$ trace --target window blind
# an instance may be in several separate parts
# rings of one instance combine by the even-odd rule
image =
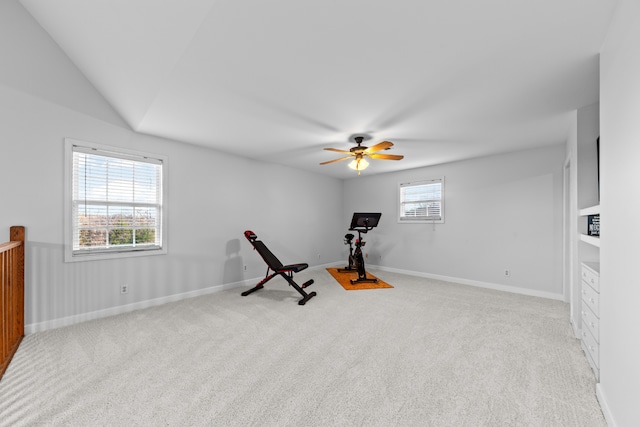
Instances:
[[[72,225],[73,233],[72,242],[74,254],[110,251],[154,250],[162,247],[162,160],[74,145],[72,149]]]
[[[399,195],[399,221],[443,221],[443,199],[442,195],[443,191],[443,186],[442,179],[425,181],[400,183]]]

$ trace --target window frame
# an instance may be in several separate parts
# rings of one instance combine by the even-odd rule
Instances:
[[[78,140],[70,138],[64,138],[65,159],[64,184],[64,262],[87,261],[159,255],[167,254],[168,248],[168,235],[167,231],[168,217],[167,203],[168,199],[168,156],[132,150],[107,145]],[[161,176],[160,183],[161,187],[158,217],[160,224],[160,244],[146,247],[142,246],[118,247],[74,250],[74,222],[73,218],[74,212],[73,185],[74,173],[74,147],[79,147],[81,151],[95,150],[99,156],[101,151],[111,156],[105,156],[144,162],[144,159],[150,159],[161,164]],[[132,201],[131,206],[135,208],[136,203]]]
[[[445,222],[445,176],[437,178],[416,180],[417,181],[404,181],[398,183],[397,210],[397,222],[403,224],[421,224],[425,223],[434,224],[441,224]],[[440,199],[425,199],[426,202],[438,200],[440,203],[440,215],[439,219],[433,217],[425,216],[413,218],[409,217],[403,217],[402,212],[403,202],[402,198],[403,188],[429,184],[433,184],[435,183],[440,183]]]

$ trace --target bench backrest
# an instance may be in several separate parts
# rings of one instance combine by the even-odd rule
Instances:
[[[283,265],[278,259],[266,246],[263,242],[258,240],[255,240],[251,242],[257,251],[263,259],[268,266],[274,271],[283,267]]]

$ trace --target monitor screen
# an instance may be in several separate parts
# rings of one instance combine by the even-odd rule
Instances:
[[[381,216],[381,213],[354,213],[352,219],[350,228],[373,228],[377,226]]]

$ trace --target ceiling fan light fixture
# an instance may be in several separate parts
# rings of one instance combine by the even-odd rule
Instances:
[[[347,160],[352,160],[348,166],[352,169],[358,172],[358,174],[369,166],[369,162],[364,158],[367,157],[374,160],[401,160],[405,157],[401,155],[386,154],[382,154],[381,151],[390,149],[394,144],[389,141],[383,141],[368,147],[360,145],[363,141],[370,138],[370,136],[364,135],[353,135],[353,140],[358,144],[347,151],[343,149],[325,147],[324,150],[336,152],[343,154],[343,157],[323,162],[319,165],[324,165]]]
[[[360,175],[360,171],[364,170],[365,169],[369,166],[369,162],[368,162],[363,158],[356,158],[351,162],[349,163],[349,167],[354,170],[358,171],[358,175]]]

